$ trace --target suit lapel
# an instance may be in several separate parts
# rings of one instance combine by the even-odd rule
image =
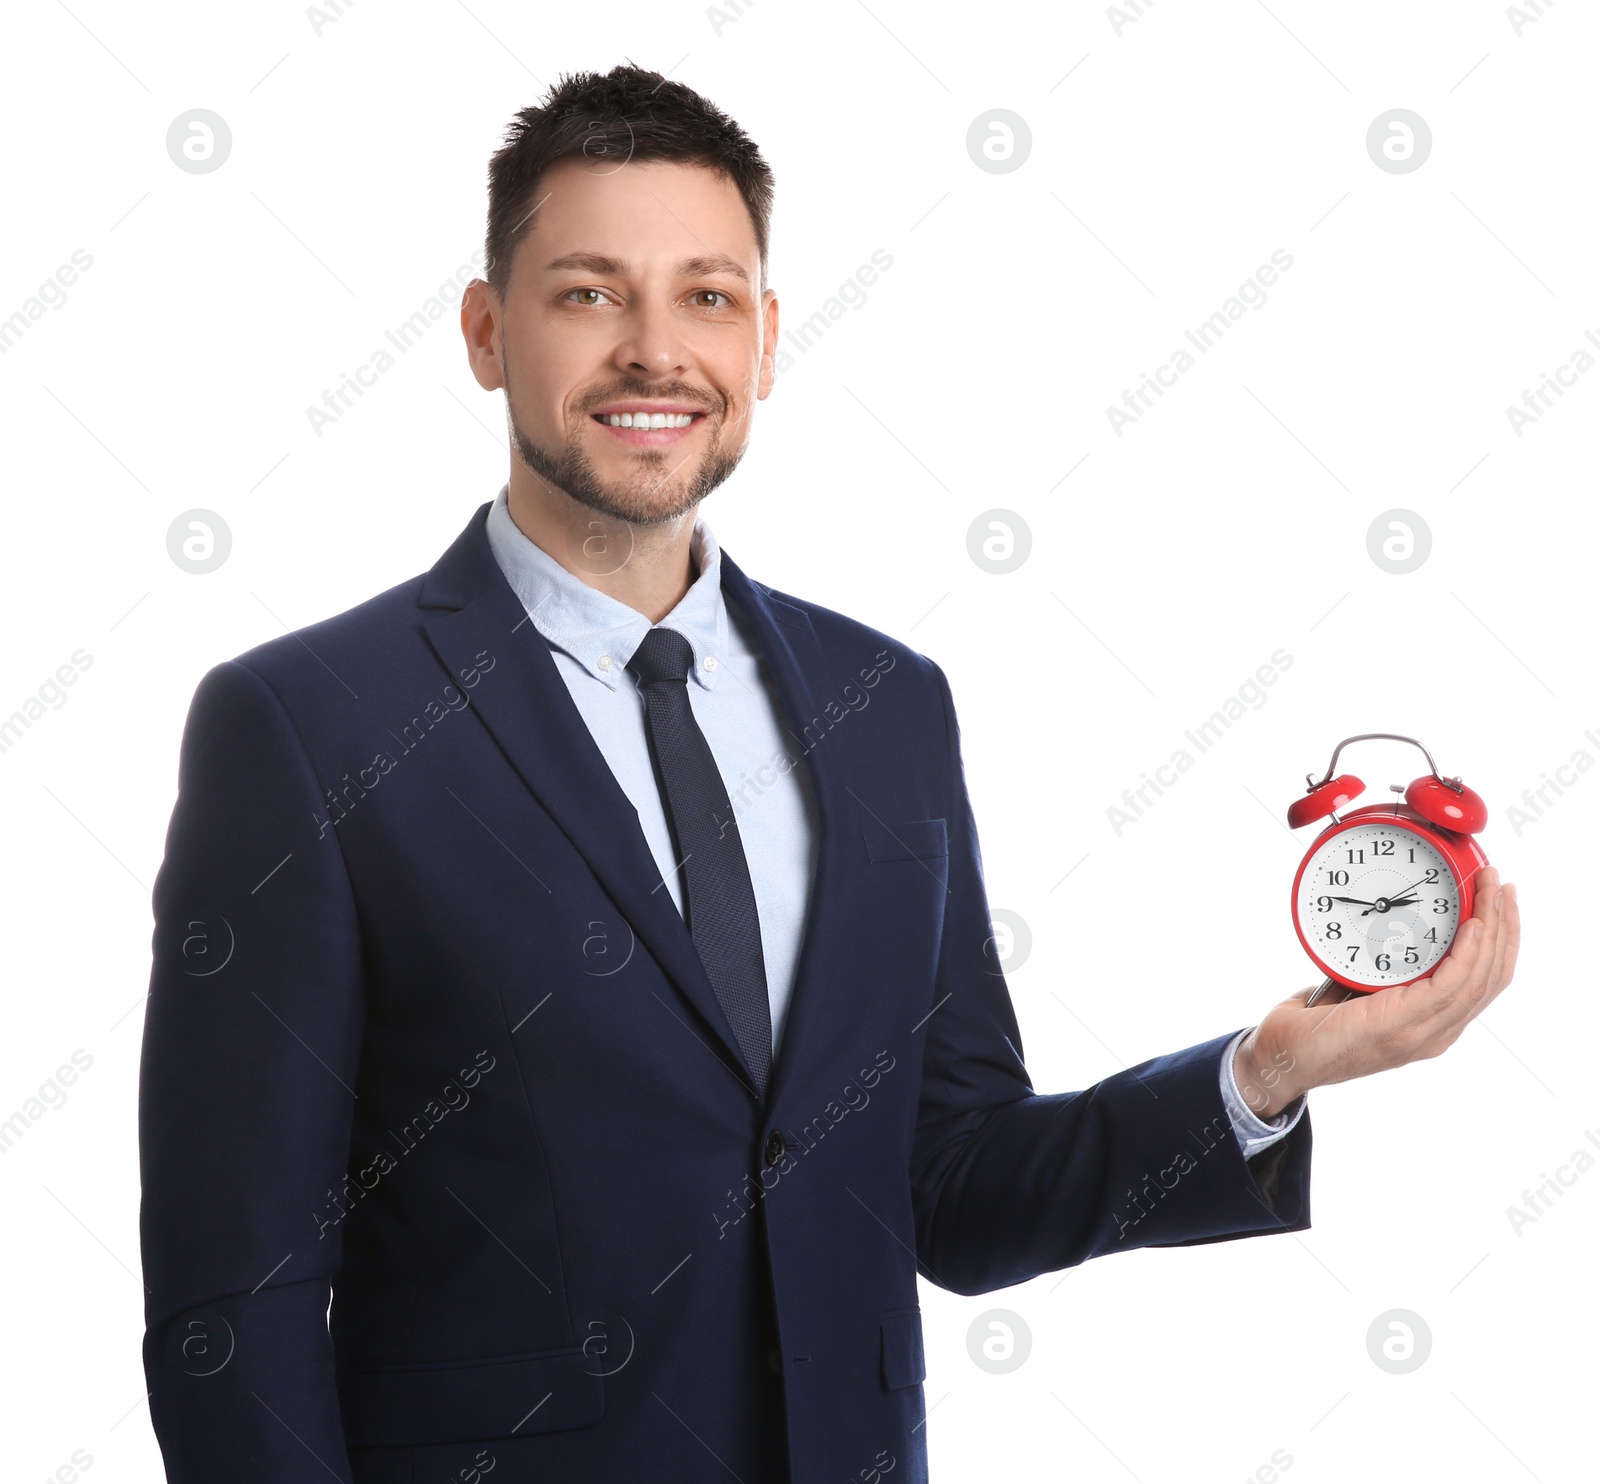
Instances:
[[[425,578],[419,600],[430,645],[453,679],[484,663],[480,656],[486,650],[496,667],[493,677],[473,690],[471,707],[526,785],[580,853],[631,926],[719,1043],[718,1052],[753,1094],[753,1080],[691,938],[654,862],[633,806],[617,782],[576,707],[549,650],[496,563],[486,535],[487,503]]]
[[[818,813],[818,839],[815,871],[792,994],[768,1092],[769,1105],[775,1107],[786,1089],[800,1079],[827,1013],[826,998],[834,979],[821,960],[826,946],[835,936],[835,920],[844,890],[850,819],[854,816],[848,751],[807,743],[806,728],[824,714],[824,705],[831,693],[824,670],[825,657],[808,614],[750,579],[723,549],[721,559],[724,594],[748,620],[777,691],[793,752],[803,757]]]

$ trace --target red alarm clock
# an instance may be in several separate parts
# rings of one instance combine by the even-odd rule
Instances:
[[[1327,817],[1333,821],[1312,843],[1295,876],[1291,896],[1293,923],[1304,949],[1327,977],[1306,1001],[1308,1006],[1339,985],[1355,993],[1369,993],[1428,977],[1445,957],[1461,924],[1472,915],[1475,876],[1489,861],[1473,836],[1487,825],[1487,809],[1481,798],[1457,778],[1441,776],[1426,748],[1414,738],[1378,733],[1349,737],[1336,746],[1326,774],[1317,782],[1308,773],[1306,795],[1289,806],[1288,822],[1295,829]],[[1352,743],[1376,739],[1401,741],[1420,748],[1432,771],[1405,787],[1390,785],[1405,801],[1370,805],[1339,813],[1366,788],[1353,774],[1333,775],[1341,750]]]

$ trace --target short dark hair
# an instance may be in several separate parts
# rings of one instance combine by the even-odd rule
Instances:
[[[763,289],[766,281],[770,219],[774,192],[772,173],[754,143],[734,121],[692,89],[653,71],[625,63],[604,74],[580,72],[559,77],[542,102],[517,112],[489,166],[489,203],[485,246],[487,282],[502,299],[506,293],[515,248],[531,230],[541,177],[556,162],[570,158],[620,162],[661,160],[699,164],[719,172],[738,188],[751,218],[758,245]]]

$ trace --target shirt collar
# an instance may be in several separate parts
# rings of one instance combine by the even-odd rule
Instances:
[[[583,581],[525,535],[508,514],[508,486],[503,486],[488,512],[487,534],[495,560],[537,629],[549,643],[565,652],[592,677],[614,690],[621,686],[628,662],[652,625],[645,615]],[[674,629],[689,641],[693,654],[692,676],[704,689],[713,689],[724,668],[729,648],[729,622],[720,579],[720,549],[706,521],[696,518],[690,549],[699,574],[684,596],[657,626]]]

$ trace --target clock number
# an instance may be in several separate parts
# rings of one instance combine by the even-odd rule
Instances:
[[[1390,956],[1386,953],[1378,953],[1375,957],[1375,966],[1380,972],[1387,971],[1390,967]]]
[[[1330,920],[1326,925],[1326,937],[1331,940],[1338,940],[1342,936],[1340,923],[1336,920]]]
[[[1421,884],[1436,884],[1438,880],[1438,872],[1437,868],[1429,868],[1425,877]]]
[[[1349,873],[1345,871],[1328,870],[1329,885],[1335,885],[1340,886],[1347,885],[1349,881]]]
[[[1443,914],[1447,912],[1449,908],[1449,904],[1446,898],[1435,898],[1433,910],[1435,914]]]
[[[1414,965],[1420,962],[1419,956],[1416,948],[1412,945],[1408,945],[1405,950],[1405,962],[1409,965]]]
[[[1316,898],[1315,910],[1320,913],[1325,914],[1332,911],[1333,905],[1332,897],[1324,895]]]
[[[1408,848],[1408,862],[1413,863],[1415,862],[1415,848]]]
[[[1430,928],[1424,936],[1425,941],[1434,942],[1438,941],[1436,928]]]
[[[1347,849],[1347,858],[1350,864],[1364,864],[1365,850]]]
[[[1352,945],[1347,948],[1350,962],[1353,964],[1359,952],[1359,946]]]
[[[1394,855],[1394,840],[1380,840],[1373,843],[1373,853],[1375,857],[1385,857]]]

